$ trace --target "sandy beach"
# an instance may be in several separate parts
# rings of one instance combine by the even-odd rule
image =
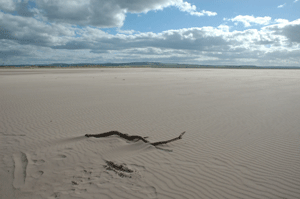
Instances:
[[[112,68],[101,69],[0,69],[0,199],[15,198],[21,199],[44,198],[90,198],[113,199],[120,198],[131,199],[135,198],[180,199],[219,198],[300,199],[300,70],[196,69],[113,68]],[[149,141],[153,142],[171,139],[186,131],[182,139],[168,144],[157,147],[141,141],[131,142],[115,136],[100,138],[85,137],[84,135],[107,132],[114,130],[131,135],[148,136]]]

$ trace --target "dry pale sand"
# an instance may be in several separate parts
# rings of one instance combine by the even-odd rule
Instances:
[[[215,69],[37,69],[31,70],[15,69],[11,70],[3,69],[0,74],[0,198],[114,198],[156,198],[160,199],[169,198],[272,198],[300,198],[300,70],[247,70]],[[106,138],[88,138],[83,135],[110,131],[115,130],[132,135],[149,136],[149,141],[154,142],[173,138],[186,131],[182,139],[157,148],[141,141],[133,143],[114,136]]]

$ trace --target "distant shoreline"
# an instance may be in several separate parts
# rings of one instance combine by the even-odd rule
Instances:
[[[12,65],[0,66],[0,69],[74,69],[79,68],[77,69],[88,68],[102,68],[100,69],[107,68],[177,68],[181,69],[185,68],[204,69],[206,68],[211,69],[300,69],[300,67],[286,66],[242,66],[214,65],[199,65],[177,64],[163,64],[155,65],[151,64],[145,65],[127,65],[123,64],[117,65],[118,64],[110,65],[75,65],[71,64],[73,65]]]

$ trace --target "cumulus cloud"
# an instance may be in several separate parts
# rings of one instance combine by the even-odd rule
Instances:
[[[100,34],[91,35],[91,30],[87,28],[83,30],[82,37],[79,39],[74,40],[70,39],[67,43],[63,43],[59,45],[52,46],[52,48],[59,49],[90,49],[94,52],[102,52],[113,50],[121,50],[139,48],[155,48],[159,49],[194,50],[203,50],[203,51],[216,49],[221,50],[229,47],[228,46],[227,41],[223,39],[221,34],[222,30],[209,27],[202,28],[195,28],[175,30],[170,30],[155,34],[151,32],[145,33],[140,33],[132,35],[119,34],[115,35],[108,35],[96,36]]]
[[[283,23],[273,25],[271,26],[265,27],[265,29],[272,31],[273,31],[273,34],[280,35],[281,35],[288,39],[289,42],[297,43],[300,44],[300,33],[299,35],[300,29],[300,19],[298,19],[290,22],[287,20],[281,20],[279,21]]]
[[[226,19],[225,20],[239,23],[239,22],[243,23],[245,27],[250,27],[251,25],[251,24],[268,25],[270,23],[271,19],[272,18],[268,16],[262,17],[257,17],[246,15],[239,15],[233,18],[229,19],[224,18]]]
[[[182,0],[154,0],[148,1],[132,0],[128,1],[120,0],[109,1],[105,0],[54,0],[50,1],[46,0],[36,0],[38,8],[42,10],[43,15],[49,20],[55,22],[60,22],[72,24],[78,24],[83,26],[87,25],[91,25],[99,27],[121,27],[123,24],[127,13],[146,13],[152,10],[161,10],[167,7],[173,6],[177,7],[180,11],[187,12],[192,15],[199,16],[214,16],[218,14],[216,12],[206,11],[205,10],[198,12],[196,6]]]
[[[16,5],[14,1],[12,0],[0,0],[0,10],[7,11],[14,11],[16,7]]]
[[[285,19],[275,19],[275,22],[281,24],[285,24],[289,23],[289,21]]]
[[[7,12],[15,12],[20,16],[31,17],[38,14],[41,19],[50,21],[50,22],[74,24],[84,26],[92,25],[93,26],[110,28],[111,27],[121,27],[123,24],[127,13],[146,13],[152,10],[162,10],[167,7],[173,6],[178,8],[181,12],[186,12],[192,15],[199,16],[214,16],[218,14],[215,12],[202,10],[198,12],[196,6],[182,0],[153,0],[149,1],[133,0],[128,1],[120,0],[106,1],[108,0],[50,0],[32,0],[31,2],[35,3],[36,7],[31,9],[30,7],[29,0],[0,0],[0,10]]]
[[[1,60],[18,57],[17,61],[23,61],[30,58],[32,62],[40,60],[55,62],[61,59],[67,62],[83,62],[86,60],[89,62],[113,62],[145,60],[150,61],[166,61],[196,63],[205,63],[210,61],[210,64],[219,62],[224,64],[243,63],[250,60],[252,64],[257,63],[255,60],[260,60],[280,52],[292,51],[295,55],[299,55],[299,46],[300,40],[298,34],[300,21],[287,22],[283,19],[277,19],[278,24],[267,26],[259,30],[253,29],[249,29],[242,31],[231,31],[228,25],[187,28],[188,29],[169,30],[158,33],[146,32],[141,33],[130,30],[116,30],[120,33],[113,35],[105,32],[99,28],[86,26],[82,28],[69,26],[55,23],[47,23],[34,18],[26,18],[9,14],[0,13],[0,25],[6,29],[0,35],[1,46],[5,46],[5,50],[1,50]],[[47,56],[42,56],[46,52]]]
[[[17,42],[21,44],[25,44],[36,45],[47,46],[55,44],[57,42],[62,42],[63,40],[60,36],[74,36],[75,34],[72,28],[68,27],[58,24],[48,24],[33,18],[27,18],[4,13],[0,12],[0,26],[2,29],[0,32],[0,39],[12,40]]]
[[[210,16],[214,16],[218,14],[215,12],[208,11],[202,10],[201,12],[197,12],[196,10],[196,6],[194,5],[189,4],[191,3],[180,1],[176,2],[173,3],[181,10],[181,11],[190,13],[192,15],[199,16],[203,16],[205,15]]]
[[[29,17],[33,17],[36,13],[36,9],[32,8],[31,7],[28,0],[0,0],[0,10],[7,12],[13,13],[11,12],[13,12],[19,15],[20,16]]]
[[[271,65],[281,63],[278,59],[291,60],[299,65],[300,50],[300,19],[291,22],[285,19],[276,19],[271,23],[271,17],[237,16],[231,19],[224,19],[237,23],[242,23],[246,28],[256,24],[264,26],[260,29],[246,29],[241,31],[231,30],[229,26],[223,24],[216,27],[209,26],[170,30],[157,33],[149,32],[140,32],[133,30],[125,30],[121,28],[125,18],[126,13],[144,13],[154,10],[159,10],[171,6],[177,7],[180,11],[199,16],[207,15],[212,16],[217,14],[206,10],[198,12],[196,6],[181,0],[164,0],[142,1],[138,0],[124,1],[118,0],[112,1],[90,0],[83,1],[79,0],[52,1],[36,0],[37,7],[31,9],[30,1],[22,0],[1,0],[0,23],[0,63],[11,61],[15,64],[27,63],[31,64],[42,63],[65,62],[69,63],[84,62],[92,63],[138,61],[152,61],[207,64],[260,64]],[[116,34],[106,33],[102,27],[116,27]]]

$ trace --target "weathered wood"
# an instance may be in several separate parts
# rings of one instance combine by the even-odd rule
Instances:
[[[149,143],[152,144],[154,146],[165,144],[172,142],[177,140],[182,139],[183,134],[185,134],[185,132],[182,133],[177,137],[173,139],[165,141],[161,141],[153,143]]]
[[[177,140],[182,139],[183,134],[185,134],[185,132],[182,133],[177,137],[170,140],[164,141],[162,141],[151,143],[147,140],[145,139],[148,137],[143,137],[136,135],[131,135],[133,136],[116,131],[111,131],[107,132],[98,134],[85,134],[86,137],[93,137],[97,138],[106,137],[114,135],[116,135],[120,137],[129,141],[136,141],[141,140],[146,143],[148,143],[154,146],[156,146],[169,143]]]

